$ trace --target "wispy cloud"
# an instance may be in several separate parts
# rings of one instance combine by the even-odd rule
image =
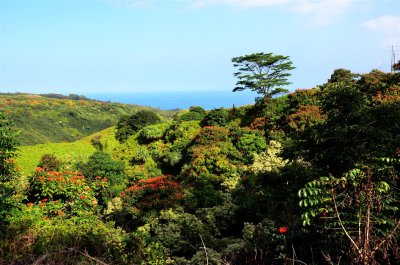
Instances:
[[[295,1],[299,1],[297,0],[195,0],[189,5],[193,8],[201,8],[209,6],[218,5],[224,5],[232,7],[236,9],[242,9],[260,7],[265,7],[269,6],[280,5],[288,3]]]
[[[281,7],[286,9],[291,12],[302,14],[308,17],[308,22],[314,26],[324,26],[332,23],[348,10],[356,0],[167,0],[170,2],[174,2],[181,3],[192,9],[206,8],[212,6],[225,6],[237,10],[241,10],[257,8],[276,7]],[[157,4],[157,0],[101,0],[113,5],[122,7],[139,8],[149,7]]]
[[[400,35],[400,16],[386,15],[387,16],[382,16],[368,21],[362,24],[363,27],[369,30],[385,34],[386,35]]]
[[[382,41],[382,45],[385,47],[389,47],[392,45],[400,45],[400,16],[387,15],[383,16],[367,21],[362,24],[362,27],[377,34],[379,34]]]
[[[311,25],[320,26],[330,24],[341,15],[347,11],[355,0],[193,0],[189,6],[193,8],[201,8],[218,5],[223,6],[228,6],[237,10],[254,8],[271,7],[275,6],[284,7],[291,11],[309,16]]]
[[[152,0],[102,0],[110,4],[118,7],[135,8],[146,8],[152,6]]]
[[[325,0],[323,1],[294,1],[297,2],[294,6],[293,10],[299,13],[305,14],[311,17],[310,24],[317,26],[322,26],[327,25],[332,23],[347,11],[349,10],[354,1],[355,0]]]

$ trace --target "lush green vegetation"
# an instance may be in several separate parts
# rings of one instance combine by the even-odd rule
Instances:
[[[18,147],[16,162],[19,169],[22,174],[29,174],[33,173],[35,168],[39,163],[43,155],[48,154],[52,154],[62,161],[63,166],[71,166],[77,162],[86,161],[96,150],[92,143],[92,139],[99,139],[105,147],[106,152],[111,153],[118,143],[115,138],[115,126],[96,133],[74,142],[64,143],[51,143],[39,144],[31,146],[22,146]]]
[[[65,96],[57,94],[46,94],[42,95],[24,94],[8,94],[4,93],[0,95],[0,107],[4,112],[14,123],[20,132],[18,139],[22,145],[32,145],[40,143],[57,142],[71,142],[112,126],[116,125],[120,118],[125,115],[131,115],[140,110],[150,110],[159,114],[165,118],[171,118],[175,113],[175,111],[162,111],[158,109],[133,105],[97,101],[88,99],[82,96],[74,95]]]
[[[3,260],[10,264],[42,263],[47,264],[366,264],[397,264],[400,260],[399,236],[400,222],[399,200],[400,146],[400,75],[376,71],[361,76],[342,69],[334,72],[328,82],[316,88],[296,91],[280,98],[262,97],[253,106],[205,111],[197,106],[176,115],[172,121],[147,123],[133,130],[119,143],[114,137],[126,132],[126,126],[111,129],[70,144],[83,148],[75,151],[63,144],[63,153],[57,153],[57,144],[21,148],[21,158],[31,155],[32,165],[25,164],[27,176],[22,178],[14,169],[15,137],[11,124],[3,116],[0,122],[0,156],[3,167],[2,178],[0,250]]]

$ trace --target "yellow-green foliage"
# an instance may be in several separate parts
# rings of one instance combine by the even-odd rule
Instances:
[[[165,134],[167,130],[171,125],[170,123],[160,123],[162,124],[157,124],[144,127],[141,131],[140,134],[140,138],[141,136],[144,140],[151,141],[161,139]]]
[[[123,143],[116,147],[113,153],[113,158],[117,160],[123,161],[125,164],[125,174],[130,178],[136,180],[136,179],[147,178],[157,176],[161,174],[161,170],[157,168],[157,164],[153,159],[148,149],[146,144],[141,145],[138,141],[140,137],[141,131],[131,136]]]
[[[249,170],[256,174],[267,173],[269,172],[278,170],[287,164],[287,160],[283,160],[279,155],[282,149],[281,145],[279,142],[271,140],[270,142],[266,152],[263,152],[259,154],[254,154],[254,160],[253,164],[248,167]]]
[[[91,144],[91,140],[94,137],[99,137],[104,147],[106,152],[111,153],[118,143],[115,139],[115,128],[112,127],[77,141],[69,143],[54,143],[40,144],[32,146],[23,146],[19,147],[16,163],[22,174],[28,174],[32,173],[44,154],[53,154],[66,164],[71,164],[78,161],[86,161],[90,155],[94,153],[95,149]]]

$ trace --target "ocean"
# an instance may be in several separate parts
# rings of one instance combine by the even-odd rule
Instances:
[[[116,102],[130,104],[155,107],[163,110],[178,109],[187,109],[191,106],[200,106],[208,110],[222,107],[229,108],[235,105],[236,107],[251,104],[253,104],[257,96],[254,92],[248,91],[235,92],[227,91],[206,91],[186,92],[180,91],[182,92],[143,92],[121,93],[88,93],[83,95],[89,98],[104,101]]]

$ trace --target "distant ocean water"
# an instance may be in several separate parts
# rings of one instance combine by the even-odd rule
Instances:
[[[200,106],[208,110],[223,107],[228,108],[235,105],[236,107],[249,104],[253,104],[257,95],[249,91],[236,92],[226,91],[206,91],[202,92],[143,92],[121,93],[93,93],[83,94],[87,97],[103,101],[107,101],[155,107],[165,110],[174,109],[187,109],[191,106]]]

